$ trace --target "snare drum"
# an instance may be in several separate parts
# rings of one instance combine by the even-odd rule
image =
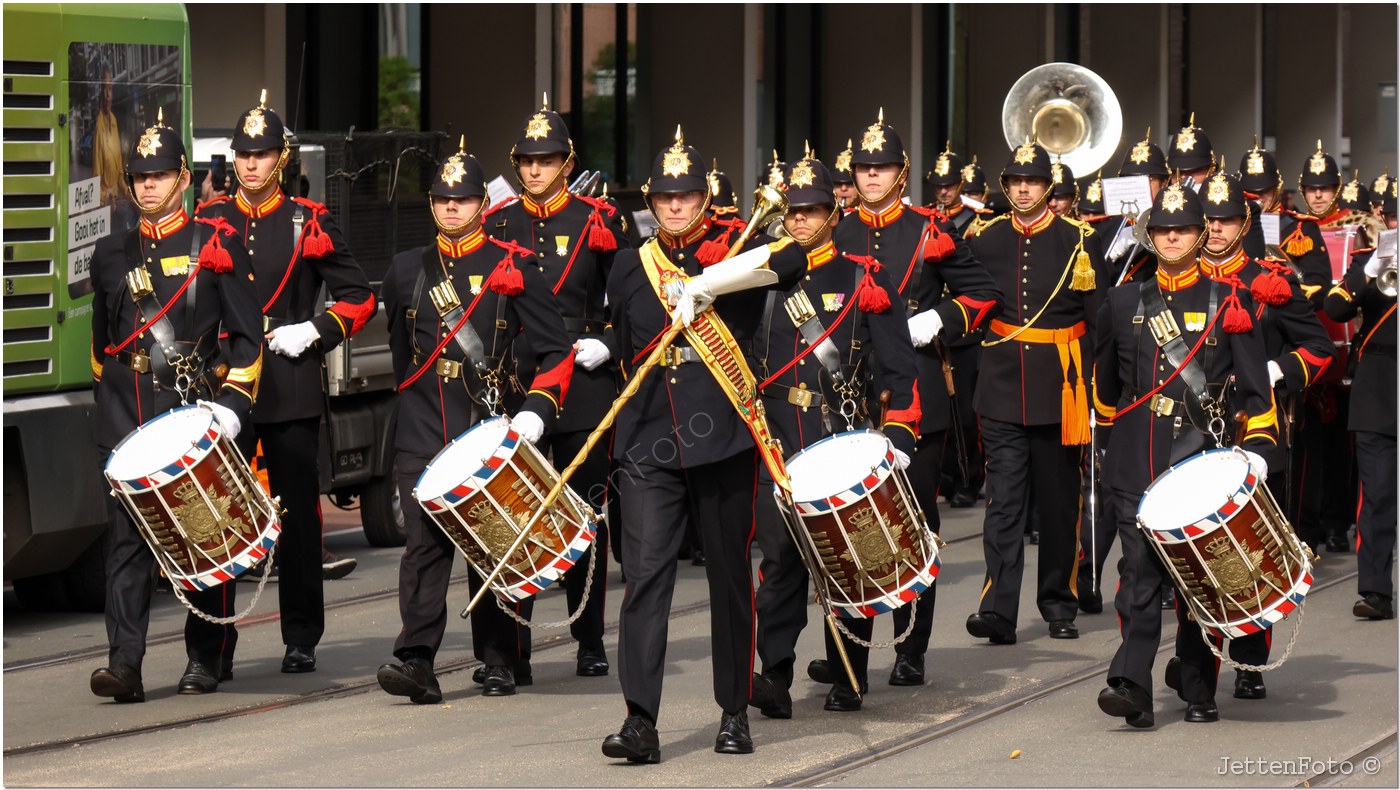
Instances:
[[[1263,481],[1242,451],[1226,448],[1207,451],[1187,458],[1164,473],[1145,491],[1136,520],[1150,540],[1202,627],[1230,639],[1267,630],[1301,605],[1312,582],[1310,552],[1303,547]]]
[[[270,553],[280,533],[280,507],[259,485],[248,464],[209,409],[194,404],[172,410],[137,428],[112,451],[104,471],[114,493],[126,508],[171,582],[186,590],[205,590],[236,578]]]
[[[884,435],[872,429],[839,433],[820,441],[793,456],[787,463],[795,514],[788,511],[781,491],[775,488],[780,511],[789,516],[794,539],[805,544],[804,552],[815,559],[825,578],[816,580],[828,590],[825,596],[834,614],[847,619],[867,618],[901,607],[932,585],[940,569],[936,537],[930,531],[904,472],[895,467],[894,447]]]
[[[437,454],[421,475],[412,494],[432,520],[452,540],[470,564],[483,578],[490,575],[560,477],[535,447],[510,428],[508,418],[497,417],[477,423]],[[597,517],[580,496],[567,486],[551,508],[531,525],[528,535],[490,586],[497,596],[508,603],[524,600],[552,584],[579,560],[595,539]]]

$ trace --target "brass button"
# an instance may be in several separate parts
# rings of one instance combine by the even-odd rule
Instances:
[[[250,234],[248,238],[249,238],[249,241],[251,241],[255,240],[255,236],[251,234]]]
[[[685,257],[684,253],[680,253],[676,256],[678,260],[683,260],[686,258]]]
[[[1028,351],[1031,350],[1031,345],[1027,344],[1026,344],[1024,348]]]
[[[798,360],[799,367],[800,366],[805,365],[805,359],[801,360]]]
[[[877,230],[877,231],[874,232],[874,236],[877,238],[881,238],[881,232]]]
[[[873,246],[875,250],[879,250],[881,247],[879,243],[873,245]]]
[[[677,384],[677,379],[673,377],[669,380],[671,384]]]
[[[1029,257],[1029,252],[1024,252],[1023,255],[1023,257]]]
[[[1029,283],[1028,282],[1028,278],[1023,278],[1022,280],[1023,284]]]
[[[248,250],[248,254],[251,256],[255,254],[255,251],[253,250]]]

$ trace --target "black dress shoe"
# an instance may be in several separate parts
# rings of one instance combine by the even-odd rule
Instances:
[[[758,708],[765,717],[777,719],[792,719],[792,700],[790,691],[779,677],[754,673],[752,677],[749,705]]]
[[[119,703],[139,703],[145,701],[144,690],[139,672],[130,666],[114,663],[113,666],[100,668],[94,671],[90,678],[90,688],[93,694],[100,697],[108,697]]]
[[[286,673],[307,673],[316,671],[316,663],[315,646],[288,645],[281,666],[281,672]]]
[[[825,710],[839,712],[848,712],[860,710],[862,705],[862,698],[850,687],[836,683],[828,693],[823,706]]]
[[[706,558],[704,552],[699,548],[693,550],[691,557],[691,565],[703,567],[706,565]]]
[[[1040,536],[1038,530],[1034,530],[1029,533],[1028,540],[1028,545],[1039,545],[1040,541]]]
[[[1262,673],[1257,671],[1237,670],[1233,696],[1238,699],[1265,699],[1267,691],[1262,678]]]
[[[409,697],[410,701],[416,704],[436,704],[442,701],[442,693],[431,662],[427,658],[415,657],[407,660],[401,665],[389,663],[381,666],[377,673],[377,680],[382,689],[392,695]]]
[[[829,685],[834,683],[834,679],[828,661],[824,659],[815,659],[810,661],[807,667],[807,673],[809,678],[815,682],[821,684]]]
[[[721,723],[715,744],[715,752],[723,754],[748,754],[754,751],[753,741],[750,735],[748,718],[746,710],[742,710],[737,713],[724,713],[721,718]]]
[[[522,687],[533,685],[532,670],[530,664],[526,663],[525,664],[516,666],[513,671],[516,687]],[[474,671],[471,677],[472,681],[478,685],[482,685],[485,679],[485,675],[487,667],[483,666],[479,666]]]
[[[966,623],[966,628],[969,634],[975,637],[989,639],[992,644],[1014,644],[1016,640],[1016,630],[1014,625],[1004,617],[994,612],[981,612],[969,616]]]
[[[1050,638],[1055,639],[1079,639],[1079,632],[1077,627],[1072,620],[1054,620],[1049,623],[1048,630]]]
[[[222,660],[222,670],[220,676],[220,682],[228,681],[233,679],[232,664],[232,658],[227,658]]]
[[[1090,614],[1102,613],[1104,609],[1102,593],[1094,587],[1090,576],[1081,570],[1077,584],[1077,594],[1079,611]]]
[[[1329,553],[1351,553],[1351,546],[1345,529],[1339,530],[1330,530],[1326,540],[1326,547]]]
[[[1219,720],[1219,715],[1218,708],[1213,700],[1204,702],[1188,704],[1185,715],[1185,721],[1196,723],[1214,722]]]
[[[609,672],[610,666],[603,647],[593,648],[579,647],[576,659],[576,675],[586,677],[606,676]]]
[[[948,500],[949,506],[953,508],[966,508],[971,507],[975,504],[976,496],[967,490],[957,489]]]
[[[204,694],[217,692],[219,683],[220,669],[207,666],[195,660],[190,660],[184,673],[179,681],[177,689],[179,694]]]
[[[1168,662],[1165,668],[1165,674],[1164,681],[1166,686],[1179,694],[1182,690],[1181,671],[1181,657],[1174,656]]]
[[[1372,592],[1362,593],[1362,598],[1353,605],[1353,616],[1371,620],[1394,619],[1394,607],[1390,597]]]
[[[637,763],[658,763],[660,759],[659,736],[655,726],[641,715],[630,715],[625,720],[619,732],[606,737],[602,745],[602,753],[607,757],[626,760]]]
[[[1155,723],[1152,706],[1152,699],[1145,689],[1123,678],[1111,678],[1109,686],[1102,690],[1098,696],[1098,704],[1101,710],[1111,716],[1124,718],[1128,725],[1138,728],[1151,728]]]
[[[512,670],[506,667],[486,667],[483,679],[483,696],[497,697],[515,695],[517,685]]]
[[[925,683],[924,660],[924,655],[908,655],[896,652],[896,660],[889,677],[888,683],[893,686],[921,686]]]

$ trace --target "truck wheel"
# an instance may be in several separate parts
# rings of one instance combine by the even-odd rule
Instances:
[[[406,544],[406,533],[398,488],[391,467],[390,474],[372,478],[364,487],[361,493],[361,516],[362,526],[369,543],[376,547],[396,547]]]
[[[70,608],[61,573],[54,572],[31,577],[13,580],[13,588],[18,602],[26,609],[38,612],[55,612],[68,611]]]
[[[106,538],[105,534],[87,548],[69,568],[61,573],[68,603],[72,611],[99,613],[104,611],[106,586],[105,551]]]

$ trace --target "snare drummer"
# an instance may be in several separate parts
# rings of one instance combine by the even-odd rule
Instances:
[[[258,311],[248,256],[234,229],[222,220],[190,219],[183,200],[191,179],[184,143],[178,132],[159,120],[139,136],[127,161],[125,185],[141,213],[139,227],[99,239],[93,259],[92,371],[96,381],[97,445],[103,459],[133,430],[175,407],[206,399],[229,437],[235,437],[252,409],[262,362]],[[144,702],[142,668],[150,610],[154,556],[124,508],[111,498],[106,542],[108,665],[95,671],[89,680],[92,693],[121,702]],[[191,612],[186,617],[185,642],[189,662],[177,688],[180,694],[207,694],[232,677],[231,661],[238,634],[233,626],[209,623]],[[228,617],[234,612],[235,583],[225,583],[208,590],[185,593],[190,603],[211,616]],[[229,365],[228,377],[220,384],[212,373],[219,332],[227,332],[221,361]],[[155,339],[168,331],[177,353],[168,356]],[[190,366],[192,377],[177,376],[176,366]]]
[[[1108,448],[1103,464],[1105,486],[1117,523],[1123,554],[1116,600],[1123,640],[1109,668],[1108,685],[1098,696],[1099,708],[1137,728],[1154,726],[1151,669],[1160,643],[1161,615],[1158,593],[1167,573],[1135,522],[1143,492],[1172,463],[1216,444],[1205,432],[1207,419],[1183,380],[1204,381],[1207,395],[1218,398],[1221,386],[1233,376],[1234,392],[1222,407],[1224,422],[1216,425],[1229,444],[1237,429],[1229,416],[1242,409],[1247,415],[1243,445],[1266,476],[1265,458],[1278,458],[1276,413],[1268,380],[1266,351],[1247,286],[1236,278],[1216,283],[1200,274],[1196,254],[1206,239],[1201,197],[1174,183],[1158,194],[1146,223],[1157,260],[1155,280],[1113,288],[1099,311],[1095,358],[1094,401],[1102,443]],[[1186,606],[1178,604],[1182,698],[1187,701],[1186,721],[1217,721],[1214,660]]]
[[[385,277],[382,292],[389,327],[392,359],[401,394],[396,433],[396,470],[408,537],[399,572],[400,613],[403,625],[392,650],[399,662],[382,665],[377,675],[380,686],[391,695],[406,696],[415,704],[434,704],[443,698],[433,666],[446,629],[448,583],[457,550],[451,540],[415,506],[412,491],[427,463],[454,438],[495,412],[508,345],[519,332],[525,332],[534,355],[524,367],[537,371],[511,425],[526,441],[537,441],[557,418],[574,372],[574,352],[555,300],[533,254],[520,246],[486,237],[481,215],[488,205],[483,169],[463,148],[440,163],[429,191],[432,215],[439,231],[433,244],[398,253]],[[487,597],[470,614],[474,656],[484,664],[483,696],[509,696],[532,678],[515,674],[528,633]],[[517,615],[529,618],[531,600],[512,607]],[[472,571],[468,583],[473,594],[482,580]]]
[[[1235,276],[1248,285],[1258,304],[1255,315],[1265,343],[1270,382],[1279,400],[1298,395],[1321,377],[1334,361],[1335,348],[1288,266],[1281,261],[1255,259],[1244,250],[1248,232],[1255,223],[1255,209],[1246,196],[1238,177],[1218,171],[1200,189],[1207,228],[1199,259],[1201,273],[1213,280],[1227,282]],[[1267,630],[1230,641],[1230,656],[1239,663],[1262,665],[1268,662],[1272,630]],[[1267,693],[1259,671],[1237,669],[1233,696],[1243,699],[1262,699]],[[1286,468],[1275,469],[1268,481],[1270,489],[1281,493],[1288,490]],[[1174,657],[1167,667],[1168,686],[1177,678],[1173,668],[1180,661]]]
[[[831,434],[868,427],[881,416],[863,413],[872,378],[891,393],[889,410],[880,426],[895,446],[898,466],[905,468],[914,452],[921,412],[915,392],[915,358],[900,300],[884,268],[871,257],[841,253],[832,242],[832,230],[840,216],[829,171],[810,151],[783,173],[790,207],[782,226],[807,254],[807,274],[790,292],[770,291],[754,345],[761,395],[770,422],[787,458]],[[755,600],[758,620],[757,645],[763,673],[754,675],[750,704],[770,718],[790,718],[796,642],[807,621],[808,573],[771,495],[772,479],[761,473],[756,516],[756,536],[763,554]],[[825,701],[826,710],[856,710],[862,704],[837,660],[837,681]],[[868,651],[848,642],[852,665],[864,688]],[[852,620],[848,625],[869,640],[872,620]],[[813,347],[812,340],[829,333],[826,341]]]

